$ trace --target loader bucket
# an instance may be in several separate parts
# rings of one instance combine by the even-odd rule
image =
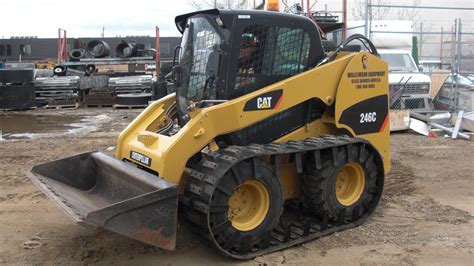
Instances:
[[[167,250],[174,250],[176,239],[178,192],[177,186],[159,177],[99,152],[91,152],[35,166],[28,173],[29,178],[51,199],[57,204],[78,224],[89,225],[100,227]]]

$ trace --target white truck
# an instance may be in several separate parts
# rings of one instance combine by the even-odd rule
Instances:
[[[370,38],[376,47],[380,55],[389,65],[389,85],[392,92],[403,90],[400,96],[391,107],[393,109],[432,109],[432,100],[429,93],[431,88],[431,80],[428,75],[421,73],[411,54],[412,46],[412,34],[402,34],[398,32],[409,32],[413,31],[412,22],[403,20],[375,20],[371,22],[371,31]],[[364,35],[364,21],[348,21],[348,35],[359,33]]]
[[[404,50],[386,49],[378,49],[381,58],[387,62],[389,66],[389,82],[390,90],[394,92],[399,90],[403,90],[399,99],[393,104],[391,108],[396,109],[428,109],[432,108],[432,100],[430,97],[431,80],[428,75],[421,73],[410,53]]]

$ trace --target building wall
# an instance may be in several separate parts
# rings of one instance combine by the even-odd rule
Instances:
[[[0,61],[5,59],[8,61],[19,61],[21,54],[21,61],[36,61],[52,59],[56,59],[58,51],[58,40],[55,38],[42,38],[32,39],[26,38],[24,39],[0,39]],[[116,57],[115,49],[118,44],[122,42],[122,40],[129,42],[134,41],[145,45],[145,48],[155,48],[155,37],[125,37],[123,38],[105,38],[101,39],[108,43],[111,49],[111,56]],[[181,37],[160,37],[160,57],[163,59],[168,59],[172,58],[174,49],[180,42]],[[97,38],[68,38],[67,42],[69,51],[73,49],[84,48],[89,41],[93,40],[97,40]],[[10,47],[10,53],[7,54],[8,46]],[[20,47],[24,47],[22,52]]]

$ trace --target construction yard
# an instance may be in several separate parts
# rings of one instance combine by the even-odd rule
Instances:
[[[33,165],[97,149],[112,155],[118,134],[141,110],[114,110],[110,108],[90,108],[73,110],[34,110],[23,112],[8,112],[0,114],[0,124],[9,123],[9,132],[3,132],[3,138],[0,142],[0,233],[0,264],[38,264],[42,265],[61,264],[67,265],[97,263],[138,265],[157,264],[220,264],[224,263],[237,264],[350,264],[357,263],[363,265],[385,264],[398,265],[427,264],[450,265],[472,265],[474,261],[474,190],[474,175],[472,170],[474,142],[441,137],[426,137],[407,131],[395,133],[391,135],[392,171],[387,175],[382,199],[374,214],[361,226],[333,234],[304,244],[247,261],[239,261],[223,257],[204,240],[197,238],[181,220],[177,242],[177,251],[170,252],[103,230],[86,228],[76,225],[27,178],[26,173]]]
[[[440,265],[474,265],[474,27],[474,0],[435,1],[427,0],[317,0],[295,1],[269,0],[211,1],[177,0],[165,5],[158,1],[130,5],[129,1],[81,1],[80,5],[47,1],[24,0],[3,2],[0,23],[8,26],[0,30],[0,265]],[[18,20],[30,22],[39,14],[54,14],[41,17],[41,23],[10,23]]]

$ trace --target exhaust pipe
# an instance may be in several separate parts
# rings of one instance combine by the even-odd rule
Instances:
[[[35,166],[27,174],[29,178],[75,222],[79,224],[100,227],[167,250],[175,250],[176,241],[178,197],[178,190],[176,185],[127,163],[121,161],[99,152],[90,152]]]

